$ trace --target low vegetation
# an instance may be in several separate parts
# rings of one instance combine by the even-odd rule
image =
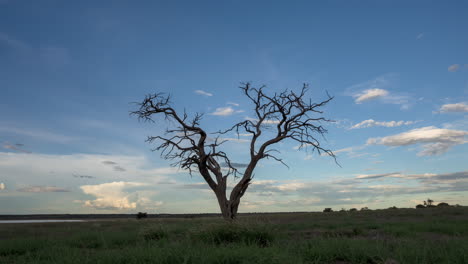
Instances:
[[[427,208],[423,210],[409,209],[338,211],[327,213],[295,213],[240,215],[236,223],[227,223],[219,217],[193,218],[166,218],[126,219],[68,223],[0,224],[0,263],[178,263],[350,263],[468,263],[468,207],[446,207]]]

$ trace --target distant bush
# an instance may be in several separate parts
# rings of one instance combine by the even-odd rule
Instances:
[[[348,210],[351,212],[357,211],[357,209],[356,208],[352,208]]]
[[[448,203],[442,202],[438,204],[437,203],[437,207],[446,207],[450,206]]]
[[[359,210],[364,211],[368,211],[371,210],[367,207],[363,207]]]
[[[426,208],[424,205],[420,204],[418,204],[417,206],[416,204],[416,209],[419,209]]]
[[[142,213],[144,212],[138,212],[137,216],[136,214],[137,219],[147,218],[147,213],[146,212]]]
[[[325,212],[333,212],[332,208],[326,208],[322,211]]]
[[[391,206],[393,207],[389,207],[388,209],[399,209],[395,206]]]
[[[345,212],[347,211],[343,208],[339,211],[341,212]]]

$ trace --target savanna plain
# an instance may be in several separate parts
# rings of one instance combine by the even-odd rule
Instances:
[[[447,207],[440,208],[368,210],[370,211],[315,213],[281,213],[240,215],[237,221],[229,223],[218,217],[189,217],[171,218],[151,217],[144,219],[121,219],[66,223],[0,224],[0,263],[182,263],[333,263],[337,264],[354,263],[384,263],[388,264],[405,263],[468,263],[468,207]]]

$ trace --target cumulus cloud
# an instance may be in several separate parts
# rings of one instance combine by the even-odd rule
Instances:
[[[454,146],[467,143],[464,137],[468,135],[468,131],[458,130],[443,129],[431,126],[411,130],[407,132],[401,133],[396,135],[379,138],[371,138],[367,140],[367,144],[376,144],[390,146],[404,146],[416,144],[422,144],[423,151],[422,151],[417,154],[421,156],[434,155],[439,155],[444,153]]]
[[[452,64],[454,65],[450,65],[448,68],[448,71],[451,72],[455,72],[459,70],[460,68],[460,64]]]
[[[415,123],[415,121],[376,121],[372,119],[368,119],[361,122],[352,126],[350,129],[355,129],[372,127],[376,126],[391,127],[396,127],[404,125],[410,125]]]
[[[27,186],[29,187],[25,187],[17,189],[17,191],[22,192],[38,193],[51,192],[69,192],[69,190],[53,186]]]
[[[449,104],[445,104],[441,106],[439,112],[443,113],[456,112],[468,112],[468,104],[464,102],[460,102],[460,103]]]
[[[357,104],[361,104],[363,102],[375,99],[380,97],[380,98],[388,95],[389,93],[387,90],[376,88],[372,89],[368,89],[358,93],[352,97],[356,98],[355,99],[355,101]]]
[[[4,190],[6,188],[4,183],[0,183],[0,190]]]
[[[195,90],[194,92],[197,94],[211,97],[212,95],[213,97],[213,94],[202,90]]]
[[[132,187],[144,186],[148,184],[136,182],[125,182],[121,181],[119,182],[114,182],[106,183],[95,185],[84,185],[79,188],[86,194],[91,195],[96,197],[96,199],[83,201],[83,205],[87,207],[91,207],[97,209],[134,209],[137,207],[137,203],[138,197],[136,197],[134,193],[125,190]]]

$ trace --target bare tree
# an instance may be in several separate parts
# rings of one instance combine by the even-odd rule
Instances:
[[[161,151],[161,156],[166,159],[175,161],[172,165],[188,170],[191,176],[194,171],[198,171],[216,195],[223,217],[228,220],[232,220],[236,218],[240,201],[248,188],[254,175],[253,173],[259,161],[265,158],[278,161],[286,165],[277,155],[279,151],[271,148],[274,144],[287,139],[298,143],[300,149],[305,148],[311,149],[319,154],[324,153],[334,158],[335,156],[331,150],[322,147],[317,136],[323,136],[327,131],[320,123],[332,121],[320,116],[324,113],[320,109],[334,98],[328,95],[327,99],[318,103],[313,102],[304,98],[309,87],[305,83],[299,93],[286,89],[282,92],[269,95],[265,94],[265,86],[258,88],[252,87],[250,83],[242,83],[240,88],[244,94],[253,104],[255,118],[240,122],[226,130],[212,133],[213,137],[208,137],[207,133],[200,126],[202,114],[197,113],[190,119],[185,111],[180,116],[171,105],[170,97],[160,93],[147,95],[142,102],[138,103],[139,109],[130,113],[138,116],[140,120],[155,122],[153,115],[161,114],[167,120],[173,121],[175,128],[167,128],[165,136],[148,136],[147,142],[152,143],[157,141],[159,145],[152,151]],[[239,171],[224,151],[219,150],[220,145],[226,142],[222,137],[225,133],[235,132],[239,136],[240,132],[251,134],[250,149],[250,160],[243,171]],[[227,178],[232,175],[238,180],[228,197],[226,192]]]

